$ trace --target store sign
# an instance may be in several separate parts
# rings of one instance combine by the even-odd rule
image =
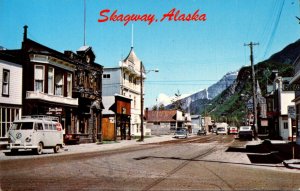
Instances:
[[[300,91],[300,84],[296,84],[292,83],[294,84],[283,84],[282,90],[285,91]]]
[[[56,115],[61,115],[63,110],[64,109],[60,108],[54,107],[56,108],[49,108],[49,111],[45,114],[51,115],[55,114]]]
[[[295,106],[291,105],[289,106],[288,107],[288,117],[292,119],[296,119],[296,110]]]

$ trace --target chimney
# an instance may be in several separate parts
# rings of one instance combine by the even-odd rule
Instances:
[[[24,28],[24,33],[23,40],[26,40],[27,38],[27,30],[28,26],[26,25],[22,28]]]

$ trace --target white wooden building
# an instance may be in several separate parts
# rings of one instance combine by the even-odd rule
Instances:
[[[132,135],[141,135],[141,121],[140,117],[141,113],[141,76],[143,76],[143,80],[145,80],[145,73],[140,71],[140,67],[142,63],[140,59],[136,55],[132,46],[131,49],[127,57],[123,60],[119,62],[119,66],[115,67],[104,67],[103,76],[102,81],[103,79],[102,96],[112,96],[116,94],[119,94],[131,99],[131,121],[130,119],[131,127],[131,131]],[[146,130],[143,131],[146,132]]]
[[[16,119],[20,119],[22,112],[22,66],[18,60],[13,56],[7,53],[0,52],[0,117],[0,137],[3,138],[7,137],[7,132],[12,122]]]

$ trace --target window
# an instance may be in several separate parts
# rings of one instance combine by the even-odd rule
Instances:
[[[35,123],[35,130],[43,130],[43,126],[42,123]],[[23,130],[23,127],[22,128]]]
[[[110,78],[110,74],[103,74],[103,78],[105,78],[109,79]]]
[[[288,129],[288,122],[284,122],[283,125],[284,125],[284,129]]]
[[[35,68],[35,79],[34,84],[35,82],[34,87],[35,89],[34,90],[39,92],[43,92],[44,76],[44,66],[38,65],[36,65]]]
[[[53,95],[54,93],[54,68],[50,67],[49,66],[48,73],[48,94],[49,94]]]
[[[2,91],[2,95],[5,96],[9,96],[9,86],[10,76],[10,72],[9,70],[3,69],[3,78]]]
[[[67,75],[67,97],[72,97],[72,75],[73,74],[69,73]]]
[[[55,95],[59,95],[62,96],[63,94],[63,74],[61,73],[57,74],[55,76]]]

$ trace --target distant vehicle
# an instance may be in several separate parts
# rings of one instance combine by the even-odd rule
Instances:
[[[227,129],[224,127],[218,127],[217,130],[216,134],[218,135],[223,134],[223,135],[227,135]]]
[[[229,127],[229,134],[238,134],[238,128],[234,126],[230,126],[232,127]]]
[[[216,134],[220,134],[227,134],[228,128],[228,124],[224,122],[220,123],[215,123],[216,127],[217,127]],[[219,131],[219,133],[218,133],[218,129],[220,130]],[[221,128],[222,129],[220,129],[218,128]],[[224,131],[225,129],[225,133]]]
[[[253,136],[253,131],[251,127],[252,126],[240,126],[239,132],[238,134],[240,139],[248,139],[252,140]]]
[[[180,129],[176,130],[174,134],[174,138],[187,138],[188,136],[188,132],[184,129]]]
[[[44,148],[53,148],[56,154],[63,145],[63,130],[61,125],[58,121],[57,117],[42,116],[38,116],[25,116],[19,120],[15,120],[12,125],[8,132],[9,137],[10,139],[8,148],[14,153],[21,149],[26,149],[24,150],[30,149],[34,151],[38,155],[42,154]]]
[[[206,135],[207,133],[205,129],[200,129],[199,131],[198,129],[197,135]]]
[[[213,127],[212,129],[212,133],[217,133],[217,127]]]

